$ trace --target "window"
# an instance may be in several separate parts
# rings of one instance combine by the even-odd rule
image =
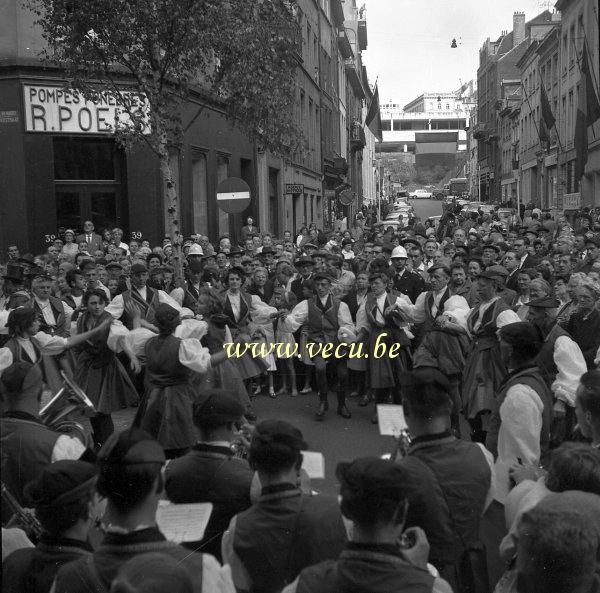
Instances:
[[[115,180],[115,173],[114,162],[116,146],[113,140],[102,140],[94,138],[53,137],[54,161],[54,174],[56,180]]]
[[[576,58],[576,54],[575,25],[571,25],[569,33],[570,37],[569,50],[569,66],[572,67]]]
[[[205,153],[200,151],[194,151],[192,155],[192,193],[194,232],[198,234],[208,235],[207,178],[207,158]]]

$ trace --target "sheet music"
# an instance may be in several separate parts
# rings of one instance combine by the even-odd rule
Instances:
[[[385,435],[398,436],[402,430],[406,429],[407,425],[404,417],[403,408],[401,405],[378,404],[377,407],[379,430],[381,435]]]
[[[302,467],[311,479],[321,479],[325,478],[324,456],[321,452],[306,451],[302,451],[303,459]]]
[[[213,509],[213,503],[174,504],[166,500],[160,500],[157,510],[156,517],[158,527],[165,536],[167,540],[177,543],[197,541],[202,539]]]

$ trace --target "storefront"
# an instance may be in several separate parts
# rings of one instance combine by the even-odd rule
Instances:
[[[133,234],[158,245],[168,229],[162,188],[163,184],[156,157],[142,142],[127,152],[114,141],[111,127],[115,121],[128,121],[116,97],[111,92],[100,92],[90,100],[64,89],[64,81],[24,69],[15,70],[0,80],[1,129],[0,160],[3,169],[0,250],[5,253],[9,244],[17,244],[22,252],[42,253],[49,242],[68,227],[80,232],[86,219],[92,220],[98,233],[107,228],[121,227],[126,240]],[[259,208],[253,143],[228,124],[223,113],[211,107],[189,127],[180,150],[173,150],[171,164],[180,200],[181,230],[185,236],[199,231],[214,240],[226,232],[235,238],[246,216],[257,216]],[[226,215],[217,208],[215,195],[218,182],[229,176],[241,177],[251,186],[252,203],[246,212],[234,216]],[[192,120],[199,106],[191,100],[184,108],[184,122]],[[144,101],[132,93],[126,93],[129,101]]]

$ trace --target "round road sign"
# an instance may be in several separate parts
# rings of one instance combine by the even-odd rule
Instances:
[[[339,201],[344,205],[348,205],[352,203],[354,201],[355,197],[355,193],[353,192],[349,189],[346,189],[339,193]]]
[[[222,181],[217,187],[217,203],[220,209],[230,214],[235,214],[244,211],[250,204],[250,187],[244,180],[235,177],[231,177]]]

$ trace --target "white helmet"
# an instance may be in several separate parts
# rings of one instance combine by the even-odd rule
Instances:
[[[407,258],[408,256],[406,250],[403,246],[398,246],[393,249],[393,250],[391,254],[391,259],[398,258]]]
[[[191,245],[188,251],[187,256],[193,255],[197,255],[204,256],[203,251],[201,246],[197,244],[192,244],[194,245]]]

